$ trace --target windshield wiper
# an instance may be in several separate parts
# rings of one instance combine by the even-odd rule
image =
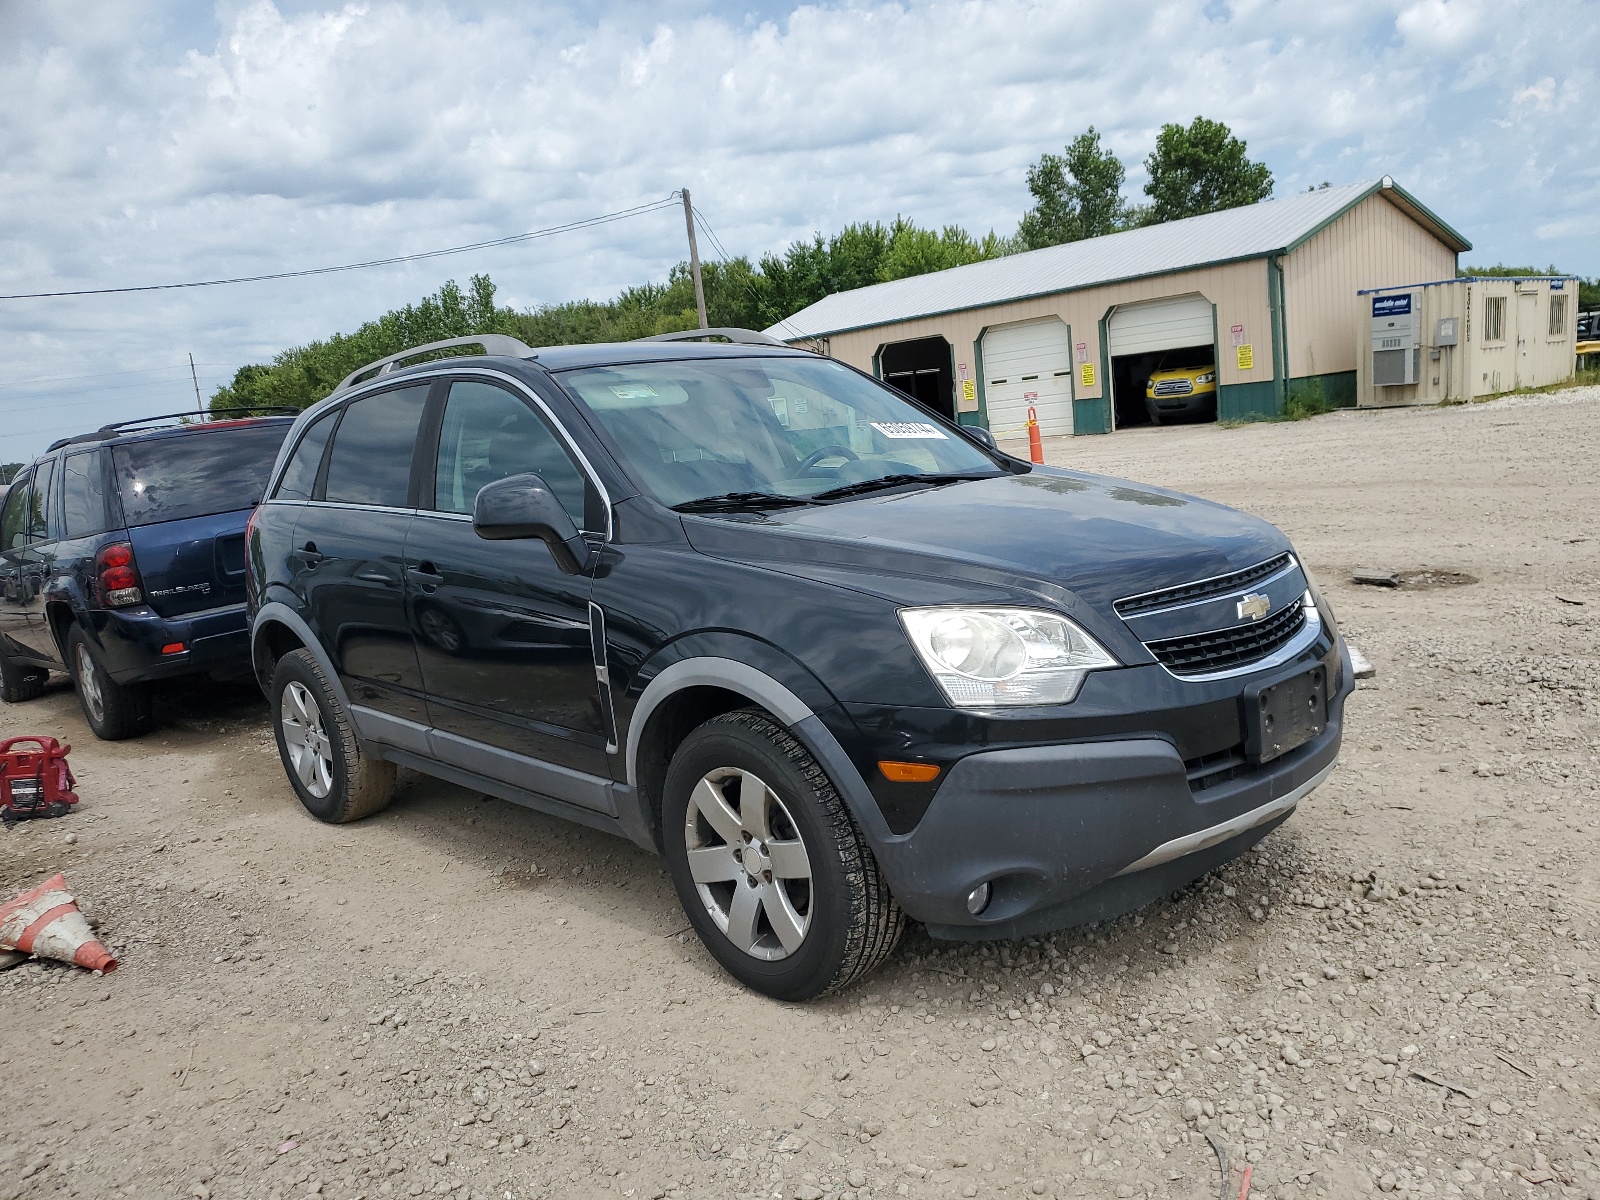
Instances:
[[[935,486],[965,481],[996,477],[1001,472],[987,472],[981,473],[963,472],[965,473],[923,474],[897,473],[865,480],[826,490],[815,494],[813,499],[817,501],[840,499],[903,485],[917,483]]]
[[[671,506],[674,510],[682,513],[756,511],[814,504],[812,499],[758,491],[741,491],[697,498]]]

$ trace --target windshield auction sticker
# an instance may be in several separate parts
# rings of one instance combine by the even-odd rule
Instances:
[[[934,425],[926,423],[906,423],[872,422],[871,426],[886,438],[906,440],[947,440],[947,435]]]

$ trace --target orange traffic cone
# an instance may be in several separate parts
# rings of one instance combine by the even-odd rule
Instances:
[[[0,906],[0,949],[12,949],[37,956],[63,960],[100,973],[108,973],[116,968],[117,962],[94,936],[66,886],[64,875],[59,874]]]

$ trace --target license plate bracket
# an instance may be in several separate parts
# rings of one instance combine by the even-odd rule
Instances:
[[[1257,686],[1248,690],[1243,697],[1246,756],[1252,761],[1262,763],[1271,761],[1317,737],[1327,728],[1327,669],[1320,666],[1270,685]]]

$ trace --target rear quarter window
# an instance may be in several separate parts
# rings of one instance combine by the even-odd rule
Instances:
[[[133,527],[251,508],[260,500],[265,483],[289,427],[288,423],[236,427],[129,443],[113,447],[114,475],[126,525]]]

